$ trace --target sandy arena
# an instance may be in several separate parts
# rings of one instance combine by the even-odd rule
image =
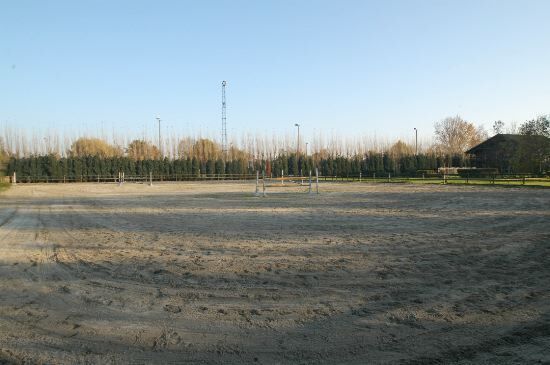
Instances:
[[[71,184],[18,185],[0,195],[0,363],[74,364],[78,363],[147,364],[299,364],[550,363],[550,190],[456,186],[424,186],[400,184],[321,184],[321,195],[273,192],[264,198],[253,197],[254,185],[231,183],[168,183],[155,185]]]

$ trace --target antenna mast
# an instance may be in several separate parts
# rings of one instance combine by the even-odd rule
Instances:
[[[224,81],[222,81],[222,151],[224,159],[224,161],[227,160],[228,146],[227,135],[226,114],[226,97],[225,88],[227,83],[224,79]]]

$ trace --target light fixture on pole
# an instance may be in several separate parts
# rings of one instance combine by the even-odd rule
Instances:
[[[300,149],[300,124],[296,123],[295,122],[295,126],[297,127],[297,157],[299,157]]]
[[[158,122],[158,144],[159,152],[162,158],[161,143],[161,121],[160,117],[156,117],[156,119]]]
[[[415,154],[417,157],[418,153],[418,131],[416,127],[414,128],[415,132]]]

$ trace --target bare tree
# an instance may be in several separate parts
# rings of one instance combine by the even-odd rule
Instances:
[[[195,143],[195,140],[189,137],[185,137],[179,141],[177,148],[178,157],[182,159],[191,158],[194,156],[193,151]]]
[[[504,122],[503,122],[500,120],[494,122],[492,127],[495,135],[498,134],[502,134],[504,131]]]
[[[201,138],[194,143],[193,148],[194,155],[199,161],[204,162],[217,159],[221,157],[221,149],[219,145],[215,142],[209,139],[205,138]]]
[[[510,123],[506,129],[506,133],[511,134],[516,134],[518,133],[518,129],[517,122],[512,122],[511,125]]]
[[[435,137],[438,147],[437,149],[447,154],[460,154],[472,147],[478,144],[487,138],[487,133],[484,129],[464,120],[459,116],[448,117],[439,122],[435,123]]]
[[[415,151],[414,146],[406,144],[406,143],[400,140],[399,140],[391,146],[388,151],[390,157],[395,158],[399,158],[405,156],[414,155]]]
[[[105,158],[111,157],[118,156],[122,155],[122,151],[118,148],[109,144],[106,142],[98,138],[87,138],[83,137],[78,139],[72,143],[69,151],[69,155],[75,157],[93,156],[97,156]],[[46,148],[49,154],[51,149],[49,145],[49,138],[46,141]]]
[[[127,156],[135,160],[160,159],[160,152],[157,146],[156,146],[151,143],[144,140],[134,140],[128,145],[127,152]]]

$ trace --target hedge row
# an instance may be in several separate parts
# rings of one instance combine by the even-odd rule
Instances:
[[[392,158],[386,154],[377,154],[349,157],[329,157],[315,161],[310,157],[302,156],[298,157],[294,154],[290,154],[271,159],[248,159],[235,160],[224,163],[222,159],[201,161],[195,158],[181,159],[144,160],[136,161],[126,157],[104,158],[93,156],[74,158],[58,158],[52,155],[21,158],[11,158],[8,163],[7,173],[11,175],[15,171],[20,178],[27,176],[38,177],[46,177],[54,179],[102,176],[116,176],[119,172],[123,172],[128,176],[147,176],[151,173],[158,175],[189,175],[254,174],[258,170],[273,176],[287,175],[307,175],[309,171],[318,168],[321,175],[342,177],[375,174],[380,175],[390,173],[394,176],[415,176],[418,170],[433,170],[446,165],[465,166],[466,162],[458,156],[448,157],[442,157],[431,155],[407,156],[396,158]]]

